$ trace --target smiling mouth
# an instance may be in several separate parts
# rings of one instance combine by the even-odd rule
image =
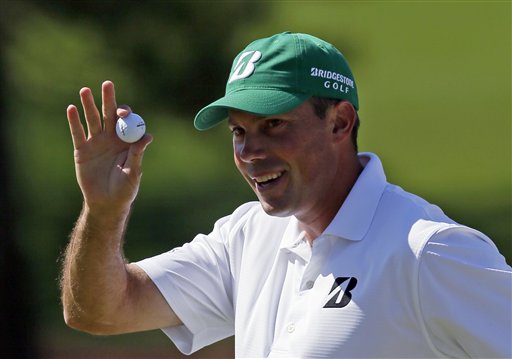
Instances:
[[[269,185],[277,180],[282,176],[284,172],[276,172],[278,173],[274,173],[262,176],[257,177],[253,177],[252,180],[255,182],[258,187],[264,187],[268,185]]]

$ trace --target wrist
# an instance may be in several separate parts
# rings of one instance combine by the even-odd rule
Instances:
[[[129,215],[131,210],[131,206],[122,206],[118,207],[114,206],[110,206],[92,205],[86,202],[84,202],[82,210],[82,216],[88,220],[90,226],[98,228],[102,230],[111,230],[115,231],[124,230],[125,224]]]

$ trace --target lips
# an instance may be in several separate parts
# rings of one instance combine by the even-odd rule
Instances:
[[[265,183],[269,181],[274,180],[282,176],[283,172],[276,172],[278,173],[274,173],[256,177],[251,178],[256,182],[256,183],[261,184]]]
[[[251,178],[254,182],[256,186],[256,187],[259,191],[273,187],[273,185],[277,185],[277,184],[285,172],[283,171],[279,171],[281,172],[275,172],[262,175],[258,176],[251,177]]]

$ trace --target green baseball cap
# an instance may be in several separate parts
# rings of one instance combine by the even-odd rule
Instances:
[[[216,125],[228,117],[228,109],[235,109],[264,116],[275,115],[290,111],[313,96],[347,100],[358,110],[358,99],[355,81],[348,64],[341,52],[332,45],[318,38],[307,34],[286,32],[257,40],[249,44],[234,60],[226,86],[225,95],[221,98],[200,110],[195,117],[194,126],[200,130],[206,130]]]

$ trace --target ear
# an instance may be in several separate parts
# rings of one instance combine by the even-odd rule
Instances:
[[[346,138],[350,139],[352,129],[356,121],[357,115],[356,110],[350,102],[346,101],[341,101],[331,108],[332,112],[331,114],[332,118],[332,134],[339,140],[346,139]]]

